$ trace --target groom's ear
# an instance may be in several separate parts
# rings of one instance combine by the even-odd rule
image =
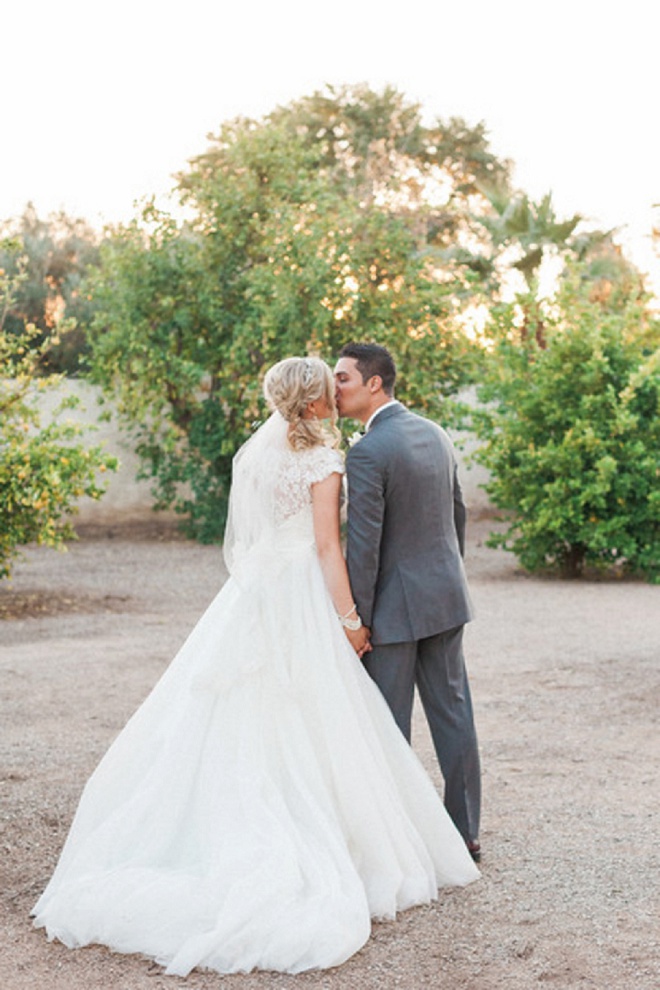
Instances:
[[[382,387],[383,382],[381,377],[378,375],[374,375],[368,380],[368,385],[369,391],[373,394],[379,391]]]

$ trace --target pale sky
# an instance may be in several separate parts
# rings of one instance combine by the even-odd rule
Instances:
[[[484,120],[494,152],[515,162],[515,184],[537,198],[550,190],[560,216],[581,212],[596,226],[624,228],[620,238],[643,271],[651,271],[660,294],[660,265],[649,246],[654,204],[660,202],[660,151],[658,61],[660,14],[652,0],[477,0],[449,3],[439,0],[339,0],[321,5],[305,0],[178,0],[97,0],[14,0],[1,16],[3,99],[0,163],[0,219],[16,216],[31,199],[42,215],[60,208],[97,224],[133,217],[135,200],[173,188],[172,174],[207,146],[206,136],[235,115],[258,116],[324,86],[366,82],[378,90],[389,83],[422,105],[428,118],[462,116],[471,124]]]

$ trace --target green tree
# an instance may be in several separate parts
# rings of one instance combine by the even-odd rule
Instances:
[[[19,548],[31,542],[61,548],[66,540],[75,537],[69,520],[76,510],[76,500],[83,495],[100,498],[105,488],[97,480],[97,473],[115,469],[116,461],[97,446],[87,447],[77,441],[83,430],[72,422],[60,421],[65,410],[73,408],[76,403],[73,399],[64,400],[56,410],[53,420],[46,427],[40,424],[38,405],[39,393],[61,381],[61,377],[36,375],[48,343],[40,339],[40,331],[28,323],[20,337],[7,332],[3,325],[5,314],[11,311],[14,292],[21,279],[0,269],[0,579],[10,575],[12,562],[19,553]],[[8,254],[21,248],[6,241],[0,245]]]
[[[476,416],[476,430],[484,445],[476,455],[492,474],[487,490],[496,506],[505,511],[507,530],[491,536],[490,544],[512,550],[528,570],[559,569],[565,576],[578,576],[586,565],[616,565],[660,579],[660,326],[637,295],[613,309],[592,293],[593,279],[579,265],[564,278],[556,299],[547,305],[530,296],[497,311],[494,348],[487,382],[479,392],[486,405]],[[537,333],[521,333],[522,321],[533,328],[535,320],[543,326],[543,346]]]
[[[579,213],[567,219],[558,218],[549,193],[536,202],[523,193],[513,191],[501,184],[481,187],[488,207],[484,211],[483,202],[473,216],[474,224],[468,247],[458,243],[440,254],[477,276],[477,293],[474,281],[469,284],[472,294],[489,308],[509,297],[513,288],[511,273],[519,272],[525,289],[518,292],[516,304],[522,337],[533,331],[541,348],[545,343],[545,327],[537,301],[552,292],[552,281],[547,275],[558,277],[562,267],[568,269],[579,264],[581,284],[589,287],[590,298],[601,303],[604,309],[614,312],[636,299],[642,304],[647,294],[643,278],[633,263],[627,259],[616,241],[617,230],[604,231],[585,227]]]
[[[354,337],[377,339],[391,348],[401,367],[398,395],[412,405],[434,416],[472,369],[472,350],[456,323],[455,283],[439,273],[437,262],[427,251],[435,208],[419,190],[442,169],[457,198],[467,199],[479,167],[485,174],[497,161],[486,153],[484,133],[453,125],[462,139],[452,173],[447,132],[421,127],[418,109],[390,90],[380,96],[361,89],[316,96],[275,112],[260,122],[237,120],[224,125],[206,153],[196,158],[178,184],[190,218],[184,226],[150,206],[132,225],[118,229],[101,250],[102,265],[90,283],[95,306],[93,373],[134,425],[145,473],[155,479],[159,506],[172,505],[189,518],[191,531],[204,540],[221,537],[233,453],[262,414],[260,379],[266,367],[287,354],[317,353],[331,361],[342,343]]]
[[[84,365],[88,351],[86,329],[91,321],[93,305],[83,287],[85,275],[99,261],[99,237],[84,220],[70,217],[61,211],[42,220],[32,204],[28,204],[19,219],[6,221],[0,225],[0,236],[4,236],[6,243],[20,244],[20,252],[10,248],[0,248],[0,266],[10,275],[20,277],[15,284],[11,303],[6,314],[4,328],[7,333],[21,336],[29,325],[37,329],[36,342],[48,344],[41,351],[39,373],[55,372],[78,373]]]
[[[506,189],[496,188],[486,194],[492,210],[480,217],[479,221],[489,234],[495,257],[500,252],[513,248],[515,254],[509,265],[521,273],[529,290],[534,291],[540,267],[548,252],[554,250],[564,252],[572,248],[571,239],[582,219],[579,214],[564,220],[559,220],[552,203],[552,196],[548,193],[536,203],[525,194],[509,195]]]

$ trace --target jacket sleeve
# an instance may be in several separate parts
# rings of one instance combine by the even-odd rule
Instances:
[[[466,521],[467,512],[458,475],[458,470],[456,464],[454,464],[453,493],[454,517],[454,521],[461,557],[464,557],[465,551]]]
[[[367,445],[362,442],[355,445],[348,453],[346,465],[348,488],[347,543],[347,563],[352,591],[360,617],[365,625],[372,626],[375,594],[379,571],[381,543],[385,506],[384,480],[381,471],[367,449]]]

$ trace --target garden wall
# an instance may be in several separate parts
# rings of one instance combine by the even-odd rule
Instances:
[[[59,389],[44,393],[39,397],[44,423],[57,405],[65,395],[74,395],[80,399],[80,407],[65,414],[75,421],[96,427],[87,436],[90,445],[101,443],[108,452],[118,457],[120,464],[118,471],[107,475],[107,492],[100,501],[84,498],[80,500],[76,524],[77,528],[94,527],[109,528],[169,526],[178,518],[171,512],[153,512],[150,482],[136,479],[140,462],[133,451],[130,436],[119,424],[114,414],[109,422],[99,421],[100,414],[113,409],[111,404],[99,405],[100,392],[96,387],[78,380],[66,380]],[[478,466],[470,466],[466,463],[467,455],[474,450],[476,443],[469,435],[461,434],[455,438],[461,443],[457,451],[460,468],[460,475],[465,497],[470,513],[474,518],[491,513],[491,507],[481,486],[487,478],[486,470]],[[473,401],[473,393],[468,393],[460,398]]]

